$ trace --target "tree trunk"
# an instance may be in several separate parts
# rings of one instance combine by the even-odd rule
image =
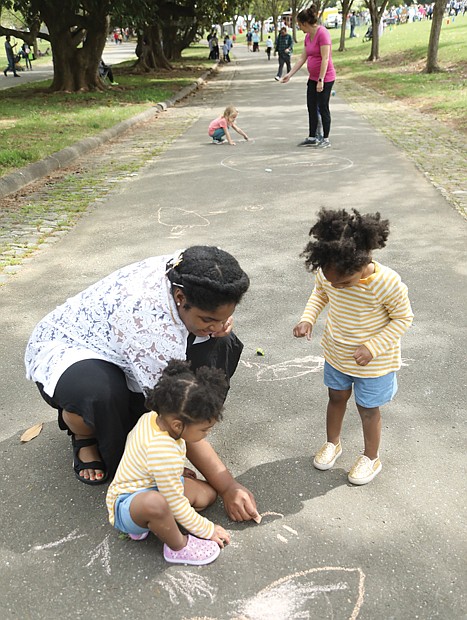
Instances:
[[[340,37],[340,42],[338,50],[339,52],[345,51],[345,39],[347,20],[349,14],[354,0],[342,0],[342,21]]]
[[[154,27],[154,31],[153,44],[152,48],[156,64],[159,68],[170,70],[174,69],[173,68],[166,56],[164,51],[161,30],[158,22]]]
[[[104,87],[98,73],[98,66],[105,44],[109,22],[107,12],[104,8],[85,15],[75,15],[65,8],[54,6],[45,3],[41,10],[41,15],[48,28],[51,46],[54,69],[54,77],[50,90],[74,92],[84,90],[104,89]]]
[[[153,24],[152,26],[148,26],[143,30],[142,34],[138,34],[138,39],[136,49],[136,54],[138,58],[134,66],[142,72],[149,72],[156,69],[162,69],[171,70],[172,66],[166,58],[161,40],[159,24]]]
[[[445,0],[435,0],[435,4],[433,12],[427,56],[427,61],[425,69],[425,73],[431,73],[439,71],[440,69],[438,65],[438,54],[439,42],[442,25],[446,3]]]
[[[383,0],[382,4],[378,7],[377,0],[364,0],[370,12],[372,27],[372,32],[371,49],[369,57],[366,59],[369,61],[375,61],[379,59],[379,28],[384,10],[389,0]]]

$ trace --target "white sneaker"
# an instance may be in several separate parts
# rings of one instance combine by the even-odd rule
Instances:
[[[364,485],[372,481],[381,470],[383,468],[379,457],[371,461],[366,455],[361,455],[355,462],[348,474],[348,479],[351,484],[358,485]]]
[[[315,456],[313,462],[314,467],[320,470],[327,470],[333,467],[337,459],[341,456],[342,452],[342,448],[340,442],[336,445],[330,442],[325,442]]]

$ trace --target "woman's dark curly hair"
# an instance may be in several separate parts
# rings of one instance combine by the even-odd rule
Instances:
[[[389,232],[389,221],[381,219],[380,213],[362,215],[353,208],[351,214],[344,209],[338,210],[329,210],[322,208],[318,215],[318,220],[310,230],[309,234],[314,240],[310,240],[300,256],[305,258],[305,265],[308,271],[315,271],[319,268],[324,269],[332,267],[339,273],[343,275],[349,275],[355,273],[371,262],[372,258],[371,254],[372,250],[385,247]]]
[[[190,368],[189,363],[181,360],[171,360],[168,364],[156,386],[146,394],[146,406],[161,415],[168,414],[176,414],[178,418],[187,424],[201,422],[209,420],[221,420],[223,406],[227,389],[227,381],[222,370],[205,366],[198,368],[194,373]]]
[[[241,268],[237,260],[230,254],[214,246],[193,246],[184,250],[178,262],[176,260],[172,267],[168,269],[167,276],[172,284],[172,290],[176,287],[181,288],[187,300],[186,310],[194,306],[206,311],[212,311],[223,305],[231,303],[238,304],[249,287],[250,282],[248,276]]]

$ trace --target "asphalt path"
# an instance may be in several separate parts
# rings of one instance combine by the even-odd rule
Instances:
[[[466,617],[465,472],[465,310],[466,306],[465,221],[403,154],[348,107],[338,94],[332,100],[333,125],[330,150],[316,151],[295,146],[307,133],[305,102],[306,73],[299,74],[287,86],[274,82],[275,61],[235,46],[235,62],[182,108],[197,121],[158,158],[88,213],[65,238],[40,253],[0,290],[2,347],[0,361],[3,390],[1,406],[0,603],[3,619],[120,618],[289,620],[294,619],[460,619]],[[219,501],[205,513],[232,532],[232,542],[211,566],[196,568],[165,564],[160,543],[153,535],[140,544],[121,539],[106,521],[105,488],[90,489],[72,476],[70,441],[57,429],[53,412],[40,398],[34,385],[25,381],[22,357],[27,338],[37,321],[54,306],[116,268],[142,258],[198,243],[219,245],[235,255],[251,277],[251,288],[236,312],[236,330],[246,346],[226,405],[225,420],[212,432],[212,443],[235,476],[255,493],[263,523],[234,524],[228,520]],[[311,458],[324,439],[324,414],[328,397],[322,383],[320,338],[322,319],[311,343],[293,339],[292,331],[313,286],[299,256],[316,213],[320,206],[357,208],[363,212],[379,211],[392,222],[389,244],[374,257],[397,270],[408,285],[416,319],[404,340],[399,395],[383,411],[382,473],[367,487],[351,487],[345,474],[362,448],[361,425],[354,404],[349,406],[343,434],[343,455],[331,472],[315,471]],[[238,124],[253,138],[249,142],[238,141],[236,147],[210,145],[206,125],[231,102],[240,109]],[[37,422],[45,422],[41,435],[21,445],[20,433]],[[265,357],[255,355],[260,346]]]
[[[51,57],[44,57],[44,60],[36,61],[32,63],[33,69],[30,71],[26,70],[19,72],[21,80],[15,79],[11,73],[7,73],[7,78],[0,74],[0,90],[4,90],[10,88],[26,83],[52,79],[53,75],[53,66]],[[107,42],[102,55],[103,59],[106,64],[113,65],[132,58],[136,59],[135,50],[136,43],[132,41],[116,45],[112,42]],[[24,59],[21,64],[25,67]],[[21,42],[18,38],[18,47]]]

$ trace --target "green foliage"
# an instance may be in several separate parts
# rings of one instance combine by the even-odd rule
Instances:
[[[171,97],[182,88],[190,84],[211,64],[206,61],[206,47],[189,53],[197,55],[175,64],[175,70],[169,73],[165,72],[145,75],[133,74],[129,62],[113,68],[120,86],[103,92],[49,93],[46,89],[50,81],[20,85],[2,92],[2,115],[0,119],[0,175],[47,156],[84,138],[94,135]],[[202,51],[203,59],[198,58]]]
[[[346,39],[346,50],[338,53],[340,30],[330,30],[333,49],[333,61],[337,71],[336,90],[339,91],[339,81],[344,80],[351,80],[412,105],[420,110],[434,114],[452,124],[461,131],[467,131],[467,49],[465,43],[467,36],[467,15],[454,21],[444,19],[440,38],[438,58],[442,71],[438,73],[424,74],[431,24],[429,20],[387,27],[380,41],[380,60],[376,62],[367,62],[370,44],[361,42],[367,26],[362,26],[356,29],[359,38]],[[299,42],[295,47],[295,53],[299,54],[303,48],[303,36],[299,33]]]

